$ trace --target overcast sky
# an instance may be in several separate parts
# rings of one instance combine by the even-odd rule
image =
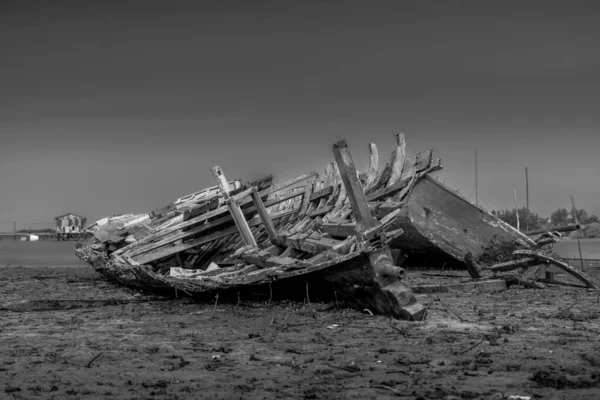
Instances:
[[[209,168],[219,164],[229,178],[251,179],[272,173],[278,182],[322,167],[333,158],[330,147],[338,140],[346,139],[359,168],[366,168],[368,142],[376,142],[384,162],[392,151],[395,131],[405,130],[409,154],[432,147],[445,167],[439,178],[474,201],[474,150],[479,154],[479,202],[489,209],[514,207],[513,188],[517,189],[520,204],[525,205],[524,166],[529,168],[531,209],[545,216],[558,207],[569,207],[569,194],[574,195],[578,206],[600,215],[600,23],[600,7],[555,7],[543,1],[543,8],[505,2],[440,2],[359,1],[319,2],[264,1],[142,2],[3,1],[0,10],[0,221],[53,222],[53,217],[70,212],[85,215],[90,222],[111,214],[146,212],[165,205],[179,197],[215,184]]]

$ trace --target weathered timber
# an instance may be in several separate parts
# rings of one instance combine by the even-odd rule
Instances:
[[[340,241],[328,238],[321,237],[318,233],[314,232],[309,235],[304,234],[293,234],[283,238],[285,245],[295,249],[304,251],[312,254],[316,254],[336,248],[336,246],[340,244]]]
[[[186,250],[190,249],[223,237],[237,233],[238,231],[236,226],[233,226],[214,232],[209,233],[201,237],[193,239],[187,242],[172,246],[159,248],[146,252],[147,253],[132,258],[141,264],[145,264],[177,253]],[[252,227],[263,223],[260,218],[254,218],[248,222],[248,226]],[[294,211],[287,211],[282,214],[280,214],[276,217],[271,215],[271,220],[281,217],[287,213],[291,213]]]
[[[411,178],[407,178],[399,180],[398,182],[393,185],[383,188],[367,195],[367,199],[369,202],[373,201],[377,201],[384,198],[391,196],[398,192],[407,186],[412,180],[412,176]]]
[[[211,219],[228,213],[228,209],[225,205],[207,213],[183,222],[175,224],[152,235],[146,237],[137,242],[131,244],[115,251],[117,255],[127,252],[147,244],[155,240],[166,236],[178,230],[193,226]],[[292,193],[282,197],[265,202],[265,208],[282,202],[294,197],[303,195],[305,193]],[[252,206],[242,210],[246,214],[251,214],[252,212],[256,212],[256,208]],[[241,205],[250,205],[253,201],[249,198],[241,201]],[[227,218],[232,221],[231,216],[227,216]],[[261,197],[266,194],[261,193]],[[185,236],[189,236],[188,232]]]
[[[183,221],[187,221],[197,216],[201,215],[218,208],[219,204],[219,200],[218,196],[216,196],[202,203],[198,206],[194,208],[189,208],[184,210]]]
[[[579,224],[570,224],[568,225],[562,226],[548,229],[548,228],[537,229],[524,232],[522,232],[526,235],[531,236],[541,234],[543,234],[547,232],[568,232],[575,231],[581,229],[581,225]]]
[[[150,218],[156,218],[176,209],[175,203],[171,203],[166,206],[156,209],[150,212]]]
[[[482,268],[475,262],[471,253],[467,253],[464,259],[467,270],[467,271],[471,277],[477,279],[482,277]]]
[[[254,186],[251,190],[251,196],[255,206],[262,221],[263,225],[266,230],[270,240],[273,244],[277,239],[277,232],[261,199],[258,191]]]
[[[212,167],[213,174],[222,193],[226,201],[230,213],[246,245],[257,246],[256,242],[251,232],[240,206],[235,197],[230,197],[229,194],[230,189],[227,181],[219,166]],[[239,194],[245,194],[243,192]]]
[[[535,247],[535,242],[512,227],[466,199],[429,176],[425,175],[416,181],[400,205],[402,212],[392,223],[393,227],[403,229],[405,234],[393,240],[390,244],[391,248],[401,249],[409,256],[407,262],[416,264],[426,262],[465,267],[465,255],[471,253],[474,261],[483,266],[496,264],[499,256],[508,257],[512,255],[512,251],[520,247],[516,243],[519,238],[527,246]],[[398,207],[398,203],[387,204],[389,200],[379,206],[377,213],[378,217]]]
[[[536,259],[532,258],[520,258],[522,259],[512,260],[496,264],[483,269],[496,273],[497,272],[502,272],[509,271],[521,268],[526,268],[539,265],[540,261]]]
[[[322,189],[317,192],[315,192],[309,197],[309,201],[314,201],[330,195],[334,192],[334,187],[330,185]]]
[[[356,225],[353,223],[324,223],[321,227],[321,231],[322,231],[332,236],[341,237],[347,237],[355,234]]]
[[[397,144],[392,157],[393,159],[393,163],[391,167],[390,176],[385,186],[386,187],[390,187],[395,185],[401,177],[403,170],[406,157],[406,144],[404,132],[394,135],[396,136]]]
[[[346,142],[343,140],[335,144],[333,148],[335,159],[339,169],[343,183],[345,188],[353,211],[356,219],[357,230],[366,230],[378,226],[379,222],[372,216],[369,210],[366,197],[363,191],[357,175],[355,166],[347,146]]]
[[[597,289],[597,285],[584,273],[563,262],[541,253],[535,251],[529,250],[516,250],[512,254],[528,257],[534,258],[547,264],[551,264],[559,268],[583,282],[586,286],[593,289]]]
[[[371,187],[374,183],[377,178],[379,170],[379,162],[378,151],[377,147],[375,143],[370,143],[369,146],[370,159],[369,160],[369,169],[367,173],[365,185],[365,189]]]

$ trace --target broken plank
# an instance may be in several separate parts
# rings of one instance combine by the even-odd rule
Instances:
[[[178,223],[173,225],[130,245],[124,247],[114,252],[116,255],[135,249],[151,242],[159,238],[164,237],[171,233],[203,222],[215,217],[217,217],[228,213],[228,209],[225,205],[207,213],[183,222]],[[265,203],[265,208],[282,202],[294,197],[303,195],[305,193],[293,193],[277,199],[270,200]],[[257,210],[253,206],[243,210],[246,213],[250,213]],[[241,201],[242,204],[250,204],[252,200],[248,198]],[[263,192],[261,196],[265,195]]]
[[[513,252],[513,255],[520,255],[535,258],[548,264],[551,264],[563,270],[581,281],[590,288],[595,289],[598,287],[586,274],[581,271],[579,271],[567,264],[541,253],[529,250],[517,250]]]
[[[131,257],[136,261],[142,264],[148,263],[201,245],[220,238],[237,233],[237,226],[232,226],[227,228],[220,230],[178,245],[167,247],[157,249],[136,257]],[[251,227],[263,224],[259,217],[248,221],[248,226]],[[273,219],[282,217],[286,214],[280,214],[279,216],[270,218]],[[294,211],[288,211],[285,213],[291,213]]]
[[[495,264],[490,267],[481,267],[485,270],[488,270],[494,272],[502,272],[514,270],[520,268],[527,268],[533,266],[539,265],[541,262],[533,258],[524,258],[516,260],[512,260],[500,263]]]
[[[355,234],[356,225],[353,223],[326,223],[321,226],[320,230],[332,236],[343,237],[347,237]]]
[[[400,180],[393,185],[376,191],[366,196],[367,201],[377,201],[384,198],[392,195],[396,193],[404,188],[411,182],[411,178],[406,178]]]
[[[202,203],[198,206],[193,208],[184,209],[183,221],[186,221],[203,214],[218,208],[220,202],[218,197],[214,197]]]
[[[323,197],[328,196],[333,193],[334,189],[334,187],[332,186],[328,186],[323,189],[319,190],[319,191],[314,193],[309,197],[309,201],[314,201]]]
[[[156,218],[176,209],[176,208],[174,203],[171,203],[166,206],[156,209],[150,212],[150,218]]]
[[[320,237],[315,232],[312,235],[307,237],[305,234],[296,234],[285,237],[285,245],[295,249],[304,251],[313,254],[317,254],[327,250],[331,250],[341,243],[341,241],[333,239]]]

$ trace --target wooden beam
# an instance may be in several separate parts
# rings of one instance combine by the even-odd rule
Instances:
[[[176,209],[175,203],[171,203],[166,206],[156,209],[150,212],[150,218],[156,218],[161,216],[165,214],[170,211],[172,211]]]
[[[323,197],[328,196],[333,193],[334,187],[332,186],[328,186],[314,193],[309,197],[309,201],[314,201]]]
[[[402,179],[393,185],[376,191],[366,196],[368,202],[377,201],[384,198],[392,195],[398,192],[407,186],[411,182],[411,178]]]
[[[584,273],[581,271],[579,271],[567,264],[541,253],[529,250],[517,250],[513,252],[513,255],[517,255],[534,258],[542,262],[547,264],[551,264],[559,268],[573,276],[581,281],[588,287],[593,289],[597,288],[596,284]]]
[[[366,197],[362,189],[352,157],[344,140],[337,142],[333,147],[333,151],[336,162],[353,211],[356,219],[357,232],[376,227],[380,224],[370,213]]]
[[[277,232],[261,199],[258,191],[254,186],[251,190],[251,196],[259,216],[262,221],[271,242],[275,243],[277,239]]]
[[[258,246],[252,234],[240,206],[234,197],[230,197],[229,194],[230,190],[229,185],[219,165],[212,168],[213,174],[222,193],[226,201],[230,213],[246,245],[253,246]]]
[[[351,236],[355,234],[356,225],[353,223],[344,223],[340,224],[332,223],[326,223],[321,226],[320,230],[332,236],[341,237],[347,238],[345,237]]]

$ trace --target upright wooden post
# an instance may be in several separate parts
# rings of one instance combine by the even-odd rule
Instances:
[[[377,250],[369,252],[364,266],[371,270],[374,276],[374,280],[382,292],[374,297],[368,307],[377,311],[399,316],[404,319],[413,320],[423,320],[427,312],[425,307],[417,301],[410,287],[403,284],[401,280],[405,272],[402,268],[394,265],[393,258],[389,246],[383,245]],[[357,240],[360,246],[367,244],[370,235],[377,232],[383,225],[373,217],[368,207],[367,199],[363,190],[352,158],[345,141],[343,140],[333,145],[333,153],[353,212],[356,219],[356,226],[355,231]]]
[[[354,163],[345,141],[345,139],[334,144],[333,149],[334,156],[353,211],[356,219],[356,231],[363,231],[378,226],[379,222],[371,215],[366,197],[362,189]]]
[[[246,245],[256,247],[257,244],[254,238],[242,211],[239,205],[234,198],[229,196],[230,188],[227,180],[223,174],[219,166],[216,166],[211,169],[226,202],[230,213],[240,234]]]
[[[16,242],[17,237],[16,230],[16,221],[13,221],[13,238]]]

